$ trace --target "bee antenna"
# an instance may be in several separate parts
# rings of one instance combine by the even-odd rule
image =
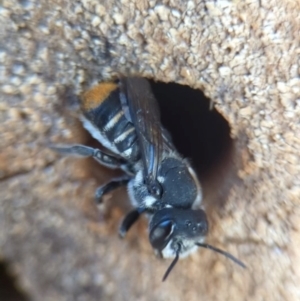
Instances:
[[[167,278],[170,273],[171,272],[178,261],[180,252],[181,250],[181,246],[182,245],[178,244],[178,249],[177,247],[176,255],[174,259],[168,268],[163,277],[162,282],[164,282]]]
[[[240,266],[244,268],[247,268],[245,264],[229,253],[225,251],[208,244],[204,243],[196,243],[197,246],[209,249],[219,253],[230,259],[234,262]]]

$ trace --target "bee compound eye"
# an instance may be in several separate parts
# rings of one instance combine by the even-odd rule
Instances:
[[[150,235],[149,236],[150,242],[154,249],[163,250],[164,248],[168,243],[170,239],[170,236],[173,231],[173,223],[169,220],[161,222],[157,225],[150,231]]]

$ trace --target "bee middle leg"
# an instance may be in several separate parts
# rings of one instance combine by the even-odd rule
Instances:
[[[132,179],[129,177],[123,177],[112,181],[105,184],[97,188],[95,194],[95,200],[97,204],[101,204],[104,195],[120,187],[128,184],[128,182]],[[137,209],[133,209],[133,210],[126,214],[119,228],[119,237],[124,238],[126,234],[134,223],[137,221],[142,212],[142,211]]]
[[[129,182],[131,178],[129,177],[121,177],[123,178],[116,179],[101,186],[96,189],[95,196],[95,201],[97,204],[101,204],[102,203],[102,199],[104,195],[122,186],[125,186]]]

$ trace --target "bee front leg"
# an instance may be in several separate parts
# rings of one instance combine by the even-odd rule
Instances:
[[[125,164],[126,166],[126,162],[124,159],[108,154],[101,150],[83,145],[72,145],[62,146],[58,145],[50,146],[50,148],[57,152],[64,154],[71,155],[77,155],[83,157],[92,157],[101,164],[114,169],[115,168],[122,168]]]
[[[136,222],[141,214],[141,212],[136,209],[135,209],[127,213],[127,214],[124,218],[120,226],[119,231],[119,236],[122,238],[124,238],[126,234],[134,223]]]
[[[128,177],[122,177],[124,178],[117,179],[107,183],[97,188],[95,194],[95,201],[97,204],[101,204],[102,203],[102,199],[104,195],[122,186],[125,186],[130,180],[130,178]]]

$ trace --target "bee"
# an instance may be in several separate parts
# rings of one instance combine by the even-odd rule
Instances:
[[[105,151],[83,145],[57,146],[51,147],[56,151],[67,154],[73,154],[88,157],[92,157],[101,164],[111,168],[120,168],[125,172],[126,176],[111,181],[103,185],[96,190],[95,197],[97,203],[101,203],[104,195],[121,186],[126,185],[130,199],[134,209],[127,214],[120,225],[119,232],[120,236],[124,237],[133,224],[137,221],[141,214],[146,214],[149,219],[149,241],[156,253],[164,258],[174,258],[161,280],[165,280],[179,259],[187,256],[199,247],[207,248],[222,254],[242,267],[246,267],[242,262],[230,254],[204,242],[208,232],[208,220],[202,205],[202,192],[201,185],[194,170],[189,161],[181,156],[176,149],[169,133],[161,124],[159,107],[151,88],[150,84],[145,78],[129,77],[127,78],[120,78],[118,82],[102,82],[84,94],[81,101],[82,113],[81,120],[86,130],[109,151]]]

